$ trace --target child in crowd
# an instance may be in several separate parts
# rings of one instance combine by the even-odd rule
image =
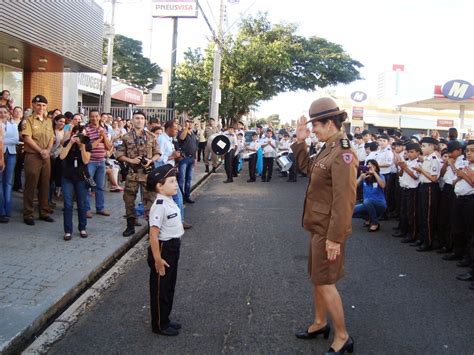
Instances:
[[[157,197],[151,208],[149,216],[149,234],[150,244],[147,261],[150,268],[149,284],[150,288],[150,303],[152,331],[158,334],[169,336],[175,336],[179,334],[180,324],[176,322],[171,321],[170,316],[172,310],[180,251],[181,237],[184,233],[180,209],[173,200],[173,196],[177,194],[178,186],[176,176],[177,170],[170,163],[154,169],[147,177],[147,190],[157,192]]]
[[[247,181],[248,183],[255,182],[256,180],[256,170],[257,156],[257,152],[260,146],[259,142],[258,141],[258,135],[255,131],[253,134],[252,132],[252,140],[251,142],[247,144],[246,150],[250,153],[248,161],[249,171],[249,178]]]
[[[435,151],[438,144],[437,140],[431,137],[424,137],[421,141],[422,144],[423,160],[422,166],[413,168],[416,172],[420,173],[420,184],[418,196],[420,202],[419,209],[420,214],[419,223],[419,240],[411,245],[417,246],[417,251],[422,252],[440,248],[439,241],[435,240],[435,225],[439,194],[439,186],[438,181],[441,169],[441,164],[437,156]]]
[[[421,164],[418,160],[422,148],[416,143],[408,143],[406,146],[407,156],[407,160],[398,160],[397,164],[400,168],[399,179],[399,184],[401,192],[400,219],[400,233],[393,236],[403,238],[400,242],[405,243],[415,242],[416,237],[416,220],[417,194],[419,182],[419,173],[414,168],[420,168]]]

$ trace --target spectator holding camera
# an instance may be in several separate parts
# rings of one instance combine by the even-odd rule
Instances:
[[[86,179],[88,175],[87,165],[90,160],[92,147],[89,138],[83,134],[84,127],[77,125],[72,128],[70,139],[64,142],[64,146],[60,153],[59,157],[62,162],[62,185],[64,204],[63,216],[64,232],[64,240],[71,240],[73,226],[72,214],[73,216],[74,195],[77,202],[79,224],[78,225],[79,233],[82,238],[87,238],[86,225],[87,227],[86,202],[87,192]]]
[[[105,209],[105,201],[104,192],[106,169],[105,163],[107,151],[111,149],[112,144],[108,138],[106,130],[100,125],[100,115],[98,110],[91,110],[89,113],[89,123],[86,127],[86,134],[90,139],[91,145],[92,147],[90,160],[88,166],[89,175],[95,182],[95,198],[96,214],[104,216],[110,216],[110,212]],[[90,198],[87,193],[86,204],[88,218],[92,218],[92,214],[90,206]]]
[[[366,167],[360,175],[357,181],[358,185],[363,184],[363,202],[358,204],[354,207],[353,218],[363,218],[366,220],[365,225],[369,228],[369,232],[376,232],[380,229],[379,219],[383,214],[387,207],[384,190],[386,184],[385,179],[380,173],[379,165],[375,159],[372,159],[367,161]]]

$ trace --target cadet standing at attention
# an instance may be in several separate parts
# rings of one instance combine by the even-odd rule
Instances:
[[[148,192],[157,193],[157,197],[150,211],[149,222],[149,232],[150,244],[147,261],[150,268],[149,286],[150,290],[150,303],[152,331],[158,334],[169,336],[177,336],[181,327],[179,323],[171,321],[170,316],[172,311],[180,252],[181,236],[185,233],[181,219],[180,209],[172,199],[177,192],[178,186],[176,178],[176,169],[170,163],[154,169],[148,176],[147,183]]]
[[[21,128],[21,134],[23,138],[25,155],[24,161],[25,177],[25,183],[23,195],[23,216],[25,224],[33,226],[35,223],[33,215],[34,213],[34,198],[37,189],[38,191],[39,215],[40,219],[50,223],[55,221],[49,216],[50,210],[48,200],[51,167],[50,152],[54,142],[54,133],[52,121],[47,115],[47,99],[41,95],[37,95],[32,99],[33,113],[23,121]]]
[[[305,116],[299,119],[296,133],[298,141],[291,147],[301,171],[307,172],[310,178],[305,198],[303,217],[303,227],[311,233],[308,269],[313,286],[313,298],[315,305],[315,319],[308,329],[296,334],[299,339],[312,339],[321,334],[327,339],[331,330],[327,316],[331,316],[336,335],[327,354],[342,354],[346,351],[353,353],[354,342],[347,332],[345,324],[343,305],[335,283],[344,276],[344,253],[346,240],[352,231],[352,217],[356,196],[357,156],[345,134],[341,130],[342,124],[347,118],[347,113],[339,108],[332,98],[320,98],[312,103],[309,113],[312,130],[320,141],[326,143],[314,160],[310,158],[305,140],[310,135]]]
[[[135,224],[136,220],[135,203],[139,187],[142,186],[143,196],[143,202],[146,215],[155,197],[154,193],[146,190],[147,174],[152,170],[154,162],[159,159],[160,154],[155,135],[144,129],[146,118],[144,112],[140,110],[135,110],[132,119],[133,128],[130,132],[123,136],[122,143],[117,149],[115,155],[117,160],[124,162],[128,165],[129,169],[126,179],[123,197],[125,204],[127,222],[127,226],[123,234],[124,238],[135,234]]]

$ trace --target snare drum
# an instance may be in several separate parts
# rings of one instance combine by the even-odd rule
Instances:
[[[282,172],[286,172],[290,169],[292,165],[292,161],[289,159],[287,153],[286,155],[282,155],[276,159],[276,162],[278,166],[281,170]]]

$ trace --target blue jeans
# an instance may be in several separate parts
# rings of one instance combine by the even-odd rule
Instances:
[[[63,177],[62,181],[62,185],[64,204],[63,216],[64,232],[67,233],[72,233],[73,229],[73,217],[74,195],[75,195],[77,203],[78,209],[78,218],[79,222],[78,227],[79,231],[86,230],[87,223],[87,219],[86,212],[87,214],[86,203],[86,197],[88,194],[86,186],[85,181],[72,181]]]
[[[386,209],[386,201],[380,201],[372,199],[364,199],[363,203],[360,203],[355,206],[353,214],[353,218],[361,218],[370,220],[370,223],[374,225],[379,225],[379,218],[382,216]]]
[[[5,166],[3,171],[0,175],[0,216],[5,216],[10,217],[12,208],[12,196],[13,180],[16,162],[16,154],[11,154],[7,151],[4,155]]]
[[[183,197],[180,189],[178,188],[177,194],[173,195],[172,197],[174,201],[178,206],[180,209],[181,215],[181,219],[183,223],[184,221],[184,212],[183,201]]]
[[[184,199],[189,199],[191,190],[192,178],[193,169],[194,161],[194,157],[187,156],[182,159],[179,163],[179,174],[178,181],[179,187],[184,194]]]
[[[104,211],[105,206],[104,190],[106,171],[105,164],[105,160],[101,162],[88,162],[88,168],[89,174],[94,180],[96,184],[95,191],[95,200],[96,212]],[[90,202],[90,197],[88,193],[86,196],[86,211],[91,211]]]

